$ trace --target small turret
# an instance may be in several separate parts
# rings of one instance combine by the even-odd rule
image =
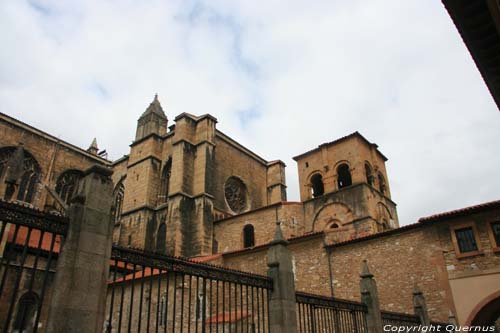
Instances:
[[[94,138],[91,144],[87,150],[90,153],[94,155],[97,155],[98,151],[98,147],[97,143],[96,138]]]
[[[156,94],[153,100],[145,111],[138,120],[138,123],[135,141],[139,140],[151,134],[163,135],[166,133],[167,129],[168,120],[164,112],[158,99],[158,95]]]

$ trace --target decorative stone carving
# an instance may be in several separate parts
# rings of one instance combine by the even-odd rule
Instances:
[[[225,184],[224,190],[226,201],[229,207],[233,212],[238,213],[242,212],[247,209],[248,201],[247,195],[247,190],[246,186],[240,178],[234,176],[230,176],[227,180]]]

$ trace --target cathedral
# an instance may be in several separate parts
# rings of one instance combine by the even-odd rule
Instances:
[[[278,218],[287,237],[295,237],[335,228],[343,228],[345,237],[352,238],[398,227],[396,205],[391,199],[385,164],[387,160],[375,144],[356,132],[294,157],[299,169],[300,202],[286,202],[285,162],[279,160],[267,161],[217,129],[217,119],[208,114],[197,116],[186,113],[178,115],[171,125],[156,95],[154,99],[138,119],[135,139],[130,146],[130,153],[115,161],[108,161],[101,156],[95,138],[86,151],[66,143],[7,116],[2,114],[3,142],[0,165],[3,169],[12,154],[21,149],[24,153],[26,172],[17,194],[17,199],[44,210],[64,212],[85,168],[92,164],[99,164],[113,169],[114,197],[112,216],[114,223],[114,242],[120,245],[187,257],[201,256],[251,247],[271,241],[274,223]]]
[[[400,227],[395,203],[391,197],[390,184],[385,165],[387,158],[376,145],[357,132],[320,145],[293,158],[298,167],[300,201],[287,201],[285,171],[285,163],[280,160],[267,161],[217,129],[217,119],[209,114],[199,116],[183,113],[169,120],[156,95],[138,119],[134,141],[130,145],[130,153],[115,161],[109,161],[94,139],[87,149],[83,149],[4,114],[0,114],[0,190],[4,197],[25,206],[65,216],[86,169],[98,165],[112,171],[113,192],[110,216],[113,229],[113,244],[174,256],[180,256],[237,270],[266,275],[267,249],[272,245],[277,220],[292,254],[296,291],[359,301],[359,267],[364,259],[369,262],[377,281],[381,306],[385,310],[411,314],[413,307],[410,295],[417,286],[426,297],[430,318],[446,322],[451,315],[461,324],[497,321],[500,295],[500,200],[425,217]],[[22,173],[13,175],[11,166],[22,161]]]

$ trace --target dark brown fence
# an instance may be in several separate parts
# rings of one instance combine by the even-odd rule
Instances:
[[[55,270],[55,262],[60,249],[62,237],[67,234],[68,222],[66,218],[46,213],[16,204],[0,201],[0,332],[35,332],[44,330],[50,296],[51,284]]]
[[[297,326],[298,332],[312,332],[316,333],[323,332],[367,332],[366,321],[366,315],[367,309],[364,304],[340,299],[296,292],[297,312]]]
[[[416,327],[420,325],[420,318],[416,315],[407,314],[385,311],[381,311],[382,320],[383,326],[389,325],[391,326],[404,327],[408,328],[412,327]]]
[[[269,291],[272,287],[272,280],[267,277],[231,270],[186,259],[114,246],[112,252],[112,261],[108,294],[107,311],[105,328],[107,332],[211,332],[231,333],[238,332],[269,332]]]

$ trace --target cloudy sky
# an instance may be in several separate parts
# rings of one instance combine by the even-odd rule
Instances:
[[[281,159],[287,163],[288,200],[298,200],[298,180],[293,156],[357,130],[377,145],[389,159],[387,166],[393,199],[397,204],[401,224],[414,223],[419,217],[500,198],[500,115],[468,52],[441,2],[436,0],[324,1],[155,1],[38,1],[5,0],[0,2],[0,110],[85,149],[96,136],[100,147],[107,149],[113,160],[127,153],[135,132],[136,121],[157,92],[170,120],[183,111],[198,114],[211,113],[219,119],[218,128],[268,160]]]

